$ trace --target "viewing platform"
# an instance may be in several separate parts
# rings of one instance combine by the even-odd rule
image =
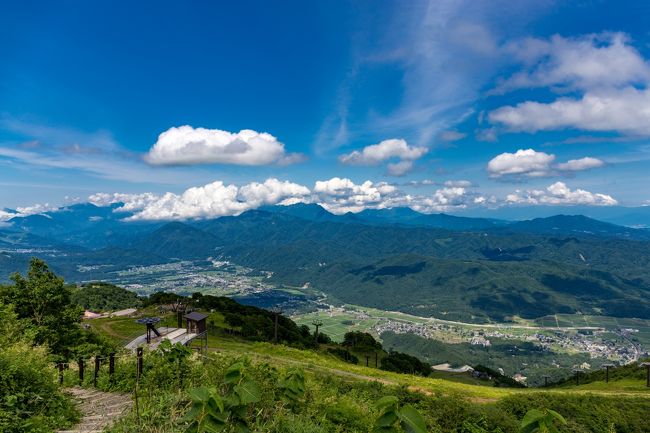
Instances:
[[[194,340],[201,340],[201,346],[196,348],[199,350],[207,350],[207,329],[206,320],[209,315],[197,312],[191,312],[183,317],[180,312],[178,321],[179,327],[164,327],[156,328],[156,324],[160,322],[160,318],[156,317],[150,317],[139,319],[136,321],[146,326],[146,333],[139,336],[134,339],[126,345],[127,349],[134,351],[139,347],[147,347],[154,351],[163,341],[168,340],[172,345],[180,343],[188,347]],[[186,327],[181,327],[183,319],[186,321]]]

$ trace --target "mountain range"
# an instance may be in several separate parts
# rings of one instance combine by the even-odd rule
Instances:
[[[274,283],[295,286],[308,283],[338,301],[423,315],[433,315],[462,320],[508,320],[514,316],[532,318],[555,313],[605,314],[610,316],[650,318],[650,231],[622,226],[578,215],[558,215],[521,221],[419,213],[407,208],[368,210],[355,214],[334,215],[317,205],[269,206],[234,216],[197,221],[175,222],[128,222],[129,213],[119,211],[119,205],[100,207],[89,204],[80,204],[38,215],[16,216],[0,229],[0,279],[7,279],[11,272],[24,270],[30,255],[42,257],[71,282],[91,278],[105,279],[112,273],[132,267],[186,260],[219,258],[256,269],[272,271]]]

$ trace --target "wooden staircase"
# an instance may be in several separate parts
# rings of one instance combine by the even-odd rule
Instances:
[[[129,394],[103,392],[98,390],[75,387],[66,390],[79,402],[79,408],[82,413],[82,417],[78,425],[69,430],[58,430],[57,433],[99,433],[128,411],[132,405],[132,400]]]

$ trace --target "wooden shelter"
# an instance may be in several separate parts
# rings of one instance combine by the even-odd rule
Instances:
[[[206,314],[194,311],[184,316],[186,320],[187,326],[187,332],[192,333],[201,334],[207,331],[207,319],[208,315]]]

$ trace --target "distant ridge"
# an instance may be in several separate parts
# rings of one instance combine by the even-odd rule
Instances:
[[[630,228],[596,220],[582,215],[556,215],[551,217],[541,218],[536,218],[531,220],[515,222],[499,230],[502,233],[529,233],[551,235],[590,237],[610,237],[637,240],[650,240],[650,231],[646,230]]]

